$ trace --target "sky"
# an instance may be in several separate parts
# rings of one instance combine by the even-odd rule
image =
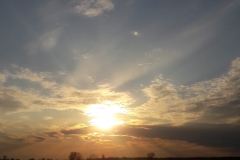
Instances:
[[[67,159],[71,151],[80,152],[86,159],[92,154],[108,157],[144,157],[150,152],[154,152],[157,157],[224,156],[240,156],[240,23],[239,19],[240,11],[240,1],[236,0],[128,0],[34,0],[24,1],[0,0],[0,7],[0,157],[6,155],[10,158],[28,159],[33,158],[37,159],[42,158]]]

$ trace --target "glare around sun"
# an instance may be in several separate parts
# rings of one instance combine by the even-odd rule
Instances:
[[[89,122],[92,126],[96,126],[102,129],[109,129],[114,126],[123,124],[124,122],[115,118],[114,115],[120,113],[126,113],[126,110],[123,108],[117,105],[105,104],[96,104],[88,107],[85,112],[91,119]]]

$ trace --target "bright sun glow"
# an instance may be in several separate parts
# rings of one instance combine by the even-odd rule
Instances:
[[[91,116],[91,120],[89,121],[91,125],[96,126],[102,129],[108,129],[114,126],[119,125],[125,123],[122,121],[118,120],[113,116],[116,114],[121,113],[125,113],[126,111],[125,109],[117,105],[112,105],[108,103],[104,104],[99,104],[93,105],[87,108],[85,112],[90,118]]]

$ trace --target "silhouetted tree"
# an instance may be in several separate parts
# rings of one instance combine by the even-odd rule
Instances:
[[[3,158],[3,160],[8,160],[6,155],[4,155]]]
[[[105,159],[105,155],[103,153],[102,158],[103,159]]]
[[[147,156],[149,159],[153,159],[155,157],[155,153],[151,152],[147,154]]]
[[[89,157],[89,159],[97,159],[98,157],[98,155],[96,154],[91,154]]]
[[[71,152],[69,156],[69,160],[83,160],[83,157],[81,153],[77,152]]]

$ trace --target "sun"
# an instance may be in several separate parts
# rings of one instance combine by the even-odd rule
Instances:
[[[108,129],[114,126],[118,125],[123,124],[123,121],[116,120],[115,118],[110,116],[105,116],[107,117],[102,117],[92,118],[94,119],[90,120],[90,124],[94,126],[96,126],[102,129]]]
[[[92,126],[96,126],[102,129],[110,129],[111,127],[123,124],[124,122],[120,120],[118,120],[113,116],[116,114],[121,113],[125,113],[126,111],[124,108],[117,105],[112,105],[107,103],[105,104],[98,104],[92,105],[87,108],[85,112],[91,119],[89,122]]]

